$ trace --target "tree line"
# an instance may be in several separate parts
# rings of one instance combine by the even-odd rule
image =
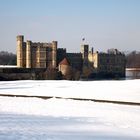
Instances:
[[[0,51],[0,65],[16,65],[16,54],[10,53],[6,51]]]
[[[130,53],[126,55],[126,67],[129,68],[140,68],[140,52],[133,51],[131,52]]]
[[[140,52],[133,51],[129,53],[126,55],[126,67],[129,68],[140,68]],[[16,54],[10,53],[6,51],[0,51],[0,65],[16,65]]]

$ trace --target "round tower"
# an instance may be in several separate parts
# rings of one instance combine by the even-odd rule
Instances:
[[[26,68],[31,68],[32,67],[31,64],[31,41],[27,41],[26,44]]]
[[[56,67],[57,59],[56,61],[57,57],[57,41],[53,41],[52,44],[52,68],[56,68]]]
[[[22,35],[18,35],[17,38],[17,67],[22,67],[20,68],[24,67],[24,59],[23,56],[24,58],[23,54],[23,50],[24,52],[23,48],[24,36]]]

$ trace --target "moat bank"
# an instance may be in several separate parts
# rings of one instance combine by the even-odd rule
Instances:
[[[39,68],[26,68],[8,67],[0,67],[0,81],[4,81],[19,80],[92,80],[109,79],[118,79],[125,78],[125,75],[123,75],[120,73],[110,73],[104,72],[106,73],[100,72],[94,72],[90,74],[87,76],[83,76],[83,74],[82,72],[78,72],[73,70],[69,79],[64,79],[66,78],[62,76],[64,75],[57,69],[53,69]]]
[[[127,68],[126,71],[126,79],[140,79],[140,68]]]
[[[15,80],[61,80],[62,78],[61,73],[56,70],[58,69],[54,69],[38,68],[16,68],[12,67],[14,68],[6,67],[8,68],[2,68],[1,66],[0,71],[0,80],[3,81],[8,80],[6,81]]]

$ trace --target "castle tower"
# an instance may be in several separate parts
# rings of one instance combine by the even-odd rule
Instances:
[[[31,50],[32,52],[31,47],[31,41],[27,41],[26,44],[26,68],[31,68],[32,67],[31,62]]]
[[[39,46],[37,46],[36,55],[36,63],[35,67],[40,68],[41,68],[41,56],[40,58],[41,47]]]
[[[53,41],[52,44],[52,68],[56,68],[56,67],[57,59],[56,61],[57,57],[57,41]]]
[[[94,54],[94,50],[92,46],[91,51],[89,51],[88,56],[88,61],[91,67],[94,67],[94,58],[93,60]]]
[[[83,60],[88,60],[89,47],[89,45],[87,45],[83,44],[82,46],[81,44],[81,51]]]
[[[23,47],[24,37],[25,36],[19,35],[17,37],[17,67],[24,67],[24,52],[22,51],[24,51]]]

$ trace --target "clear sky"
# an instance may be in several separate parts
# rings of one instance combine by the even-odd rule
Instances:
[[[67,51],[74,52],[80,52],[80,45],[82,42],[82,38],[85,38],[85,43],[89,43],[90,47],[94,47],[94,50],[105,51],[109,48],[116,48],[122,51],[128,51],[135,50],[140,51],[140,0],[0,0],[0,51],[16,52],[16,36],[20,34],[25,35],[25,40],[31,40],[37,42],[50,42],[53,40],[58,40],[58,47],[63,48],[67,48]]]

